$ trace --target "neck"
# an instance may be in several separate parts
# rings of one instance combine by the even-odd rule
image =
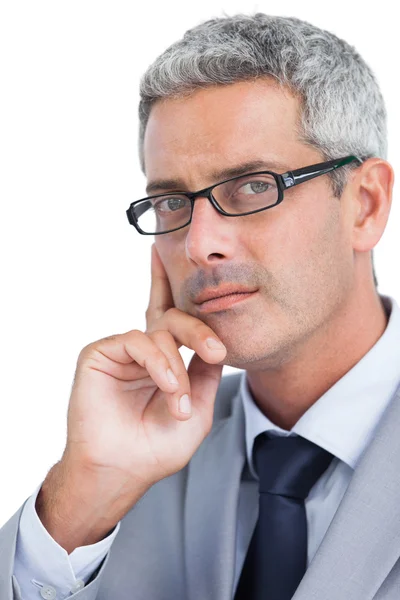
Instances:
[[[305,412],[328,390],[361,360],[380,338],[387,327],[388,317],[378,293],[374,291],[360,301],[358,295],[351,299],[335,317],[302,346],[296,354],[277,370],[271,371],[247,371],[247,380],[255,402],[261,411],[275,424],[285,430],[290,430]]]

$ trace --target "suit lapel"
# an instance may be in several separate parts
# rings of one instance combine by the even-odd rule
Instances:
[[[292,600],[336,600],[340,598],[350,598],[354,600],[371,600],[383,582],[400,555],[400,385],[380,422],[372,441],[361,458],[340,505],[316,554],[308,568]]]
[[[241,474],[245,461],[245,444],[244,415],[239,390],[232,401],[232,415],[218,422],[192,458],[189,464],[184,520],[184,538],[187,580],[188,600],[231,600],[235,563],[237,507]]]

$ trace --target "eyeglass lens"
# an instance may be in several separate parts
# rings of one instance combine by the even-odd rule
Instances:
[[[274,205],[278,202],[279,192],[275,178],[269,174],[259,174],[255,175],[247,175],[215,186],[212,193],[215,200],[222,209],[232,215],[237,215],[266,208]],[[146,233],[152,234],[157,233],[165,233],[174,229],[185,226],[190,221],[191,211],[191,200],[183,194],[177,193],[171,193],[146,200],[133,206],[132,210],[136,216],[140,228]]]

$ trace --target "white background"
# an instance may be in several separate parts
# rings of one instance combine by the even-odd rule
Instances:
[[[106,335],[144,328],[150,281],[150,246],[154,237],[138,236],[124,214],[131,201],[145,195],[145,180],[140,170],[137,151],[138,121],[137,115],[139,79],[149,64],[187,29],[211,17],[259,11],[277,15],[298,17],[335,33],[355,46],[376,73],[386,101],[389,119],[389,159],[396,173],[400,165],[398,101],[398,21],[394,16],[395,5],[385,2],[346,1],[324,2],[280,0],[276,1],[222,0],[143,2],[113,1],[3,0],[0,9],[0,200],[1,288],[0,473],[0,528],[43,480],[48,470],[60,458],[65,444],[67,407],[78,354],[83,346]],[[399,209],[395,196],[389,223],[374,253],[380,292],[400,298],[400,280],[397,261],[400,254]],[[182,348],[186,366],[193,352]],[[236,370],[225,366],[224,373]]]

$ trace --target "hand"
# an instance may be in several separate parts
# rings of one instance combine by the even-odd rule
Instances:
[[[97,475],[102,474],[114,482],[115,488],[148,488],[156,482],[182,469],[189,461],[212,427],[215,397],[221,377],[226,349],[211,328],[198,319],[174,307],[169,279],[153,243],[151,263],[152,278],[149,304],[146,313],[146,332],[135,330],[101,339],[88,345],[80,352],[68,412],[67,443],[63,459],[83,466]],[[178,349],[183,345],[195,351],[187,371]],[[186,394],[191,398],[191,414],[179,412],[179,399]],[[208,337],[221,343],[221,348],[211,349],[205,344]],[[169,382],[167,373],[170,369],[178,381],[177,385]]]

